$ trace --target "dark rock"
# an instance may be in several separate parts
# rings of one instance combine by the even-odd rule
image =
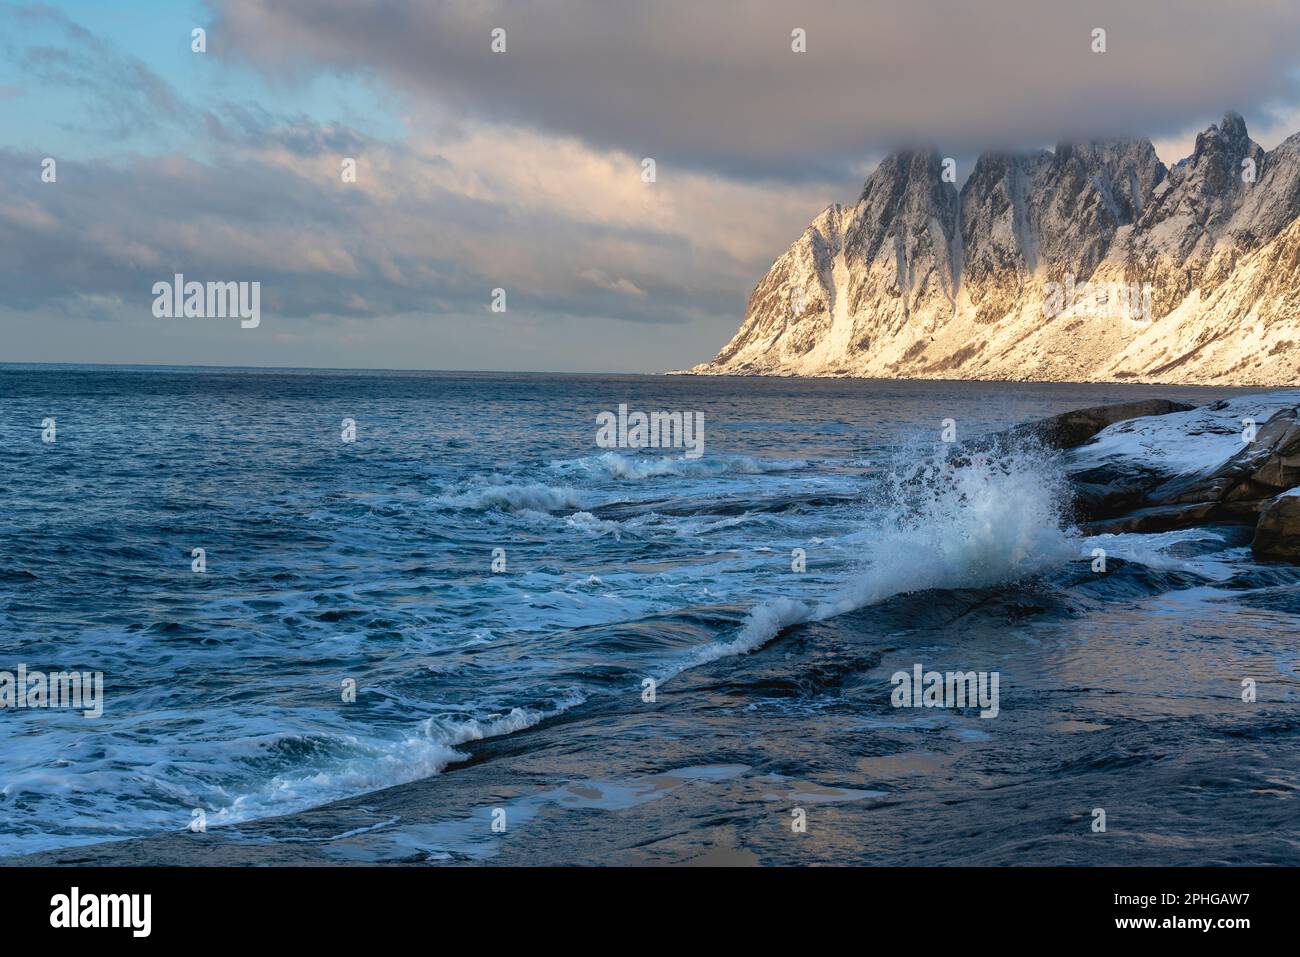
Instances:
[[[1220,464],[1192,474],[1171,474],[1159,457],[1160,450],[1179,441],[1177,431],[1162,442],[1142,447],[1153,453],[1148,459],[1137,453],[1089,459],[1088,449],[1082,449],[1076,461],[1082,466],[1069,473],[1075,496],[1075,516],[1089,532],[1156,532],[1208,524],[1255,525],[1265,507],[1281,493],[1300,484],[1300,408],[1294,406],[1278,409],[1258,430],[1253,439]],[[1237,424],[1227,403],[1221,402],[1203,408],[1208,414],[1188,424],[1186,436],[1189,441],[1207,432],[1231,436]]]
[[[1002,434],[1013,439],[1032,438],[1051,448],[1064,450],[1074,448],[1090,440],[1105,428],[1118,422],[1136,418],[1163,415],[1175,412],[1190,411],[1194,406],[1163,399],[1149,399],[1082,409],[1060,414],[1047,419],[1019,426]]]
[[[1300,424],[1297,420],[1297,409],[1291,408],[1277,413],[1260,428],[1255,440],[1223,464],[1206,475],[1179,478],[1161,483],[1144,494],[1142,501],[1145,506],[1210,506],[1203,516],[1196,515],[1193,509],[1169,512],[1170,523],[1151,522],[1145,530],[1163,530],[1199,524],[1203,521],[1254,524],[1269,501],[1282,492],[1300,484]]]
[[[1085,522],[1081,529],[1090,535],[1156,531],[1215,523],[1216,503],[1202,503],[1190,505],[1159,506],[1139,509],[1118,517]]]
[[[1274,498],[1265,505],[1260,515],[1251,549],[1257,557],[1300,561],[1300,494],[1284,494]]]
[[[1148,496],[1150,500],[1162,502],[1191,502],[1217,500],[1228,506],[1236,505],[1239,513],[1257,514],[1265,500],[1300,484],[1300,421],[1296,420],[1300,409],[1290,408],[1277,412],[1260,428],[1254,440],[1226,462],[1206,475],[1168,481],[1153,489]]]
[[[1132,419],[1193,410],[1194,406],[1162,399],[1150,399],[1069,411],[1046,419],[1020,425],[1004,431],[981,437],[962,443],[963,450],[968,452],[1011,451],[1030,443],[1057,450],[1069,450],[1084,444],[1110,425]],[[1154,484],[1152,479],[1144,484]]]

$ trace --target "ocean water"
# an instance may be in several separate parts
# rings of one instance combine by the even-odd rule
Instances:
[[[1101,581],[1088,570],[1093,541],[1072,527],[1054,457],[1032,450],[995,460],[955,461],[941,435],[947,424],[963,439],[1074,408],[1153,395],[1206,403],[1232,390],[1166,387],[496,374],[0,366],[0,669],[103,671],[103,716],[35,708],[0,710],[0,856],[187,829],[197,808],[217,830],[429,778],[451,783],[473,743],[494,738],[560,749],[590,779],[627,743],[614,729],[643,702],[644,682],[715,696],[701,677],[724,665],[732,703],[696,723],[681,713],[662,724],[665,741],[742,734],[760,703],[780,699],[771,740],[792,742],[834,712],[836,732],[890,742],[905,727],[985,747],[1001,739],[1009,775],[1048,794],[1097,757],[1059,725],[1110,728],[1104,718],[1069,717],[1068,689],[1123,718],[1121,757],[1142,752],[1146,733],[1167,752],[1175,718],[1200,737],[1196,757],[1231,777],[1245,748],[1265,785],[1244,787],[1242,811],[1295,798],[1296,576],[1253,565],[1240,534],[1228,528],[1106,539],[1118,573]],[[991,721],[932,711],[890,711],[888,672],[913,664],[1004,670],[1002,717]],[[619,408],[703,414],[703,453],[597,446],[597,416]],[[951,757],[898,745],[913,780],[951,787]],[[826,768],[791,744],[774,757],[779,780],[823,781]],[[1260,711],[1223,717],[1243,668],[1266,676]],[[856,765],[860,796],[889,793],[897,765]],[[839,675],[827,699],[826,660],[856,647],[852,696]],[[1180,787],[1163,764],[1148,784],[1127,782],[1153,806]],[[685,775],[728,781],[726,754],[711,754]],[[475,856],[456,835],[423,842],[426,854]],[[773,694],[771,655],[784,655],[784,681],[808,692]],[[1014,750],[1053,739],[1053,760],[1030,762]],[[46,418],[55,418],[56,441],[41,441]],[[206,572],[192,570],[194,548],[204,549]],[[900,844],[892,859],[904,864],[916,847]],[[900,653],[901,632],[924,637]],[[1046,797],[1028,804],[1052,820]]]

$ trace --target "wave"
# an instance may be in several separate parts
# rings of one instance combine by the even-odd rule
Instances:
[[[573,480],[602,480],[634,481],[664,477],[689,478],[707,478],[728,475],[759,475],[789,472],[807,468],[809,463],[804,460],[763,460],[741,455],[689,459],[684,457],[654,457],[607,452],[600,455],[550,462],[549,469]],[[486,480],[491,484],[478,484],[457,492],[449,492],[433,498],[434,506],[457,510],[515,512],[529,511],[548,513],[567,511],[586,511],[593,506],[585,504],[578,490],[567,485],[512,482],[508,476],[494,475]]]
[[[1193,527],[1157,533],[1108,533],[1088,537],[1083,544],[1084,552],[1090,555],[1093,549],[1102,549],[1108,559],[1121,559],[1164,571],[1187,571],[1212,580],[1226,581],[1240,574],[1238,563],[1223,529]]]
[[[910,451],[901,454],[887,474],[881,492],[880,520],[863,543],[866,553],[861,567],[830,594],[819,599],[777,598],[757,605],[732,639],[698,648],[673,672],[757,649],[790,626],[839,616],[902,594],[924,590],[989,587],[1037,575],[1080,558],[1080,534],[1065,522],[1066,484],[1050,453],[1029,444],[1020,449],[1003,455],[966,455],[947,449],[919,460]]]
[[[522,511],[553,512],[582,508],[578,492],[572,488],[552,486],[540,483],[523,484],[500,484],[476,487],[460,493],[438,496],[432,501],[440,507],[465,510],[513,512]]]
[[[276,776],[254,793],[240,795],[208,815],[211,823],[228,824],[312,806],[351,795],[407,783],[441,773],[448,765],[467,759],[465,753],[456,749],[462,744],[523,731],[584,703],[587,697],[573,690],[561,696],[544,708],[512,708],[509,712],[479,719],[429,718],[420,723],[418,731],[400,740],[362,739],[352,736],[339,736],[328,742],[308,741],[289,734],[285,739],[304,746],[306,750],[335,753],[340,749],[348,753],[348,757],[327,767]]]
[[[550,468],[563,474],[577,474],[617,480],[638,480],[661,477],[714,477],[731,474],[742,475],[761,475],[799,470],[809,467],[806,460],[765,460],[742,455],[713,456],[697,458],[630,455],[614,452],[606,452],[600,455],[550,462]]]

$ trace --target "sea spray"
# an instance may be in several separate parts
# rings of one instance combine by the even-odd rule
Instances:
[[[866,606],[897,594],[933,588],[986,587],[1034,575],[1078,557],[1077,535],[1065,522],[1066,483],[1051,453],[1034,444],[1026,443],[1005,452],[965,454],[960,447],[942,446],[935,455],[918,459],[909,452],[899,457],[884,478],[880,505],[881,525],[869,543],[865,568],[818,607],[818,619]]]
[[[919,457],[913,449],[902,450],[884,476],[875,509],[880,521],[867,543],[863,565],[829,595],[815,601],[781,597],[756,606],[732,640],[696,649],[685,663],[673,672],[761,647],[786,628],[851,612],[897,595],[929,589],[987,587],[1036,575],[1080,557],[1079,534],[1065,522],[1066,481],[1049,450],[1028,442],[1008,451],[972,453],[946,444],[933,454]]]

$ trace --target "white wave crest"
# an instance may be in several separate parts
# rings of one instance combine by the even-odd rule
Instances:
[[[906,593],[932,589],[987,587],[1028,577],[1079,559],[1079,534],[1062,522],[1065,482],[1049,453],[1030,447],[1011,454],[966,456],[946,451],[918,462],[900,460],[889,474],[883,492],[883,520],[865,540],[864,565],[828,596],[811,601],[782,597],[757,605],[732,640],[696,649],[683,668],[755,650],[792,625],[831,618]]]
[[[434,499],[435,504],[450,508],[478,511],[492,510],[506,512],[528,511],[551,512],[582,508],[577,491],[571,488],[551,486],[539,483],[480,486],[461,493],[440,496]]]
[[[753,475],[784,472],[806,468],[808,464],[805,460],[764,460],[741,455],[720,456],[692,459],[684,457],[627,455],[611,451],[599,455],[550,463],[551,469],[567,474],[576,473],[618,480],[638,480],[661,477],[713,477],[730,474]]]
[[[462,744],[521,731],[582,704],[587,698],[575,690],[556,698],[550,707],[539,709],[514,707],[507,713],[476,719],[429,718],[420,723],[418,732],[397,740],[335,736],[331,741],[349,755],[347,759],[327,767],[279,775],[253,793],[240,795],[208,816],[213,824],[234,823],[275,813],[285,813],[351,795],[402,784],[439,774],[449,765],[465,759],[467,754],[456,749]]]

